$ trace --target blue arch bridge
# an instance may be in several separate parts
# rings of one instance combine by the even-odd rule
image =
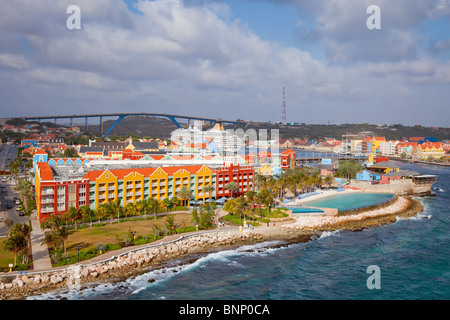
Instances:
[[[209,122],[212,126],[216,123],[238,125],[244,125],[245,127],[246,122],[242,121],[234,121],[222,120],[221,118],[217,119],[188,116],[176,115],[160,113],[108,113],[104,114],[97,114],[75,115],[53,116],[41,116],[23,117],[24,120],[28,121],[32,121],[53,120],[56,125],[59,119],[69,119],[71,127],[73,127],[73,119],[85,118],[85,130],[89,129],[88,128],[88,118],[98,118],[99,120],[100,133],[104,136],[108,135],[121,121],[127,117],[132,116],[148,116],[163,117],[167,118],[173,122],[178,128],[182,128],[178,120],[187,120],[189,124],[191,120],[200,120],[205,122]],[[106,117],[118,117],[116,121],[104,132],[103,119]]]

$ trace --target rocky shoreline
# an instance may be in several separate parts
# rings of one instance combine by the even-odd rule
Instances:
[[[398,217],[411,217],[422,211],[424,207],[420,201],[407,196],[399,196],[394,202],[386,206],[383,204],[376,208],[350,215],[347,214],[335,217],[310,217],[298,218],[296,222],[284,227],[300,230],[312,232],[343,230],[357,231],[392,223],[396,221]]]
[[[166,261],[185,255],[207,251],[216,246],[237,245],[259,242],[267,239],[261,234],[251,232],[224,231],[220,232],[206,232],[202,234],[184,237],[172,242],[148,247],[132,251],[104,262],[84,266],[80,265],[73,266],[60,270],[43,273],[34,273],[26,275],[3,276],[0,280],[0,300],[17,300],[24,299],[29,296],[42,294],[51,291],[55,291],[78,287],[86,284],[122,281],[132,276],[144,273],[150,268],[157,266]]]
[[[116,283],[147,272],[152,269],[158,268],[176,258],[188,258],[198,254],[233,248],[244,245],[273,240],[283,240],[275,246],[284,246],[292,243],[307,242],[318,238],[323,231],[346,230],[356,231],[395,222],[398,217],[411,217],[423,210],[423,206],[420,201],[409,197],[399,197],[396,202],[389,206],[377,210],[385,210],[379,214],[367,214],[374,210],[354,215],[346,215],[344,219],[315,224],[310,221],[310,227],[299,227],[298,222],[274,226],[262,226],[256,227],[252,230],[247,228],[241,233],[237,230],[211,231],[198,234],[188,235],[171,242],[147,246],[95,264],[70,266],[64,269],[43,273],[38,273],[0,277],[0,300],[19,300],[53,291],[60,291],[75,288],[81,290],[88,286],[94,286],[104,283]]]

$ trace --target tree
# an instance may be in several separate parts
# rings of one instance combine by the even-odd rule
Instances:
[[[136,202],[136,210],[139,215],[143,214],[142,213],[142,212],[146,213],[146,209],[147,203],[145,200],[140,200]]]
[[[266,188],[264,188],[258,195],[258,196],[260,199],[260,201],[268,207],[268,212],[270,215],[272,205],[274,204],[275,200],[275,194],[270,190]]]
[[[162,201],[162,205],[165,209],[166,207],[166,210],[170,211],[171,206],[172,204],[169,198],[164,198]]]
[[[331,175],[327,175],[324,179],[324,183],[326,184],[328,188],[330,188],[334,181],[334,179]]]
[[[110,213],[109,211],[110,219],[110,224],[112,224],[113,216],[115,216],[117,213],[117,221],[119,224],[120,214],[122,210],[122,207],[120,203],[120,200],[115,200],[117,201],[110,202],[108,208],[109,206]]]
[[[63,153],[64,157],[71,158],[79,157],[79,156],[75,148],[71,147],[67,148],[66,148]]]
[[[104,219],[104,218],[108,213],[108,208],[106,203],[101,203],[96,210],[96,214],[100,221]]]
[[[92,219],[93,211],[89,206],[85,205],[83,207],[82,205],[79,209],[83,222],[84,224],[84,219],[85,219],[89,218],[90,222],[90,226],[92,227]]]
[[[178,192],[177,191],[177,195],[183,202],[183,206],[188,206],[191,196],[192,192],[189,187],[185,186],[182,186]],[[185,201],[187,201],[187,204],[185,204]]]
[[[174,222],[174,217],[173,215],[169,215],[167,216],[166,217],[166,227],[170,235],[171,233],[172,235],[172,231],[175,225]]]
[[[128,202],[124,208],[124,212],[125,210],[126,214],[132,217],[136,215],[137,213],[137,209],[135,204],[131,202]]]
[[[230,190],[231,194],[231,198],[233,198],[235,193],[238,191],[239,187],[237,183],[233,181],[227,184],[225,184],[225,188],[229,190]]]
[[[68,218],[71,219],[75,226],[75,229],[76,231],[77,227],[76,221],[79,215],[79,213],[78,209],[72,206],[68,209],[67,214]]]
[[[12,234],[10,235],[9,235],[4,245],[6,250],[15,252],[14,253],[14,267],[17,263],[17,255],[23,248],[26,242],[23,236],[24,235],[16,234]]]
[[[171,201],[172,208],[173,207],[177,207],[179,205],[180,201],[178,197],[172,197],[170,201]]]
[[[211,184],[207,184],[209,185],[206,185],[203,189],[204,192],[209,194],[209,202],[211,202],[211,200],[212,194],[215,190],[214,186]]]
[[[14,252],[14,267],[17,263],[17,254],[22,252],[23,256],[22,263],[24,264],[28,262],[28,251],[30,243],[30,229],[28,225],[24,224],[16,224],[10,230],[6,241],[4,245],[7,250]]]
[[[358,172],[363,168],[361,164],[360,164],[354,159],[349,159],[351,160],[347,160],[340,162],[339,167],[336,172],[336,176],[341,177],[346,177],[349,179],[355,178],[357,173]]]
[[[26,211],[28,212],[29,208],[29,199],[34,197],[33,185],[30,181],[22,179],[18,179],[20,180],[16,180],[17,185],[15,190],[19,191],[20,195]]]
[[[20,158],[16,158],[9,164],[10,172],[14,175],[15,179],[15,182],[17,186],[18,180],[18,174],[20,170],[22,160]]]
[[[55,247],[57,247],[57,244],[60,240],[63,244],[63,250],[66,254],[66,245],[67,239],[69,235],[67,228],[65,227],[63,217],[54,215],[53,215],[43,221],[41,225],[42,229],[50,229],[50,233],[46,235],[45,240],[44,238],[44,243],[48,243],[51,242],[55,243]]]

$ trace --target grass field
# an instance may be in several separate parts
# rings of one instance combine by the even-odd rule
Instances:
[[[109,244],[117,244],[128,237],[130,231],[136,232],[135,237],[147,235],[153,235],[154,231],[153,226],[163,227],[167,221],[166,216],[162,217],[157,217],[156,219],[129,221],[110,224],[107,221],[105,225],[99,226],[87,227],[74,229],[70,230],[66,245],[67,255],[72,256],[76,255],[78,250],[76,246],[82,244],[82,251],[86,251],[90,249],[95,249],[98,243]],[[8,265],[14,262],[14,253],[4,249],[4,244],[7,238],[0,238],[0,272],[9,270]],[[177,228],[193,227],[191,220],[192,220],[192,215],[183,213],[171,214],[174,218],[174,223]]]
[[[108,223],[103,226],[95,226],[70,231],[66,246],[67,255],[72,255],[77,253],[77,245],[82,245],[82,250],[87,250],[94,247],[100,243],[106,244],[108,243],[115,244],[127,238],[131,230],[136,232],[135,238],[140,236],[153,234],[154,230],[152,225],[164,226],[166,222],[166,217],[159,217],[155,220],[146,220],[130,221],[110,224]],[[179,227],[192,226],[191,221],[192,217],[190,214],[178,213],[173,215],[175,225]]]
[[[4,269],[8,269],[9,270],[8,266],[9,264],[14,262],[14,253],[6,250],[4,248],[4,243],[6,242],[6,238],[0,238],[0,272],[6,270]]]

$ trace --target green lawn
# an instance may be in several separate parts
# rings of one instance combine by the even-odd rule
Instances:
[[[9,271],[9,267],[7,266],[11,263],[14,263],[14,253],[6,250],[4,248],[4,242],[5,244],[7,238],[0,238],[0,272],[5,271]]]
[[[130,230],[136,232],[135,236],[137,245],[138,244],[154,241],[153,233],[154,233],[153,225],[164,226],[166,222],[166,217],[158,217],[157,219],[145,220],[129,221],[118,223],[109,224],[107,221],[105,225],[89,227],[70,231],[66,246],[66,251],[67,255],[76,258],[78,250],[77,245],[83,246],[80,251],[81,257],[90,258],[98,254],[96,248],[98,244],[111,245],[107,249],[115,250],[120,248],[119,242],[124,242],[129,235]],[[191,221],[192,217],[190,214],[181,213],[173,215],[175,225],[178,225],[178,233],[196,230],[192,225]],[[142,238],[146,236],[147,240]]]

